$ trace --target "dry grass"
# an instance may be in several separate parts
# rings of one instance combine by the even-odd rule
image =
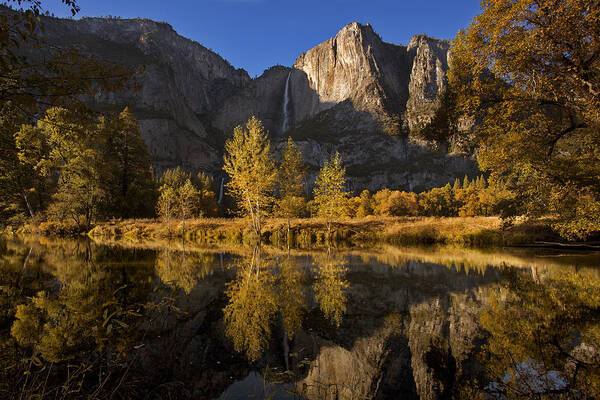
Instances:
[[[332,232],[328,237],[326,221],[318,218],[308,219],[295,219],[291,221],[292,229],[288,238],[287,227],[287,220],[275,218],[265,219],[263,226],[262,242],[275,246],[290,246],[300,248],[310,248],[333,244],[342,247],[369,246],[380,243],[388,243],[400,245],[443,244],[461,245],[467,247],[483,247],[526,244],[539,240],[548,240],[556,238],[544,222],[522,222],[508,229],[504,229],[500,217],[466,217],[446,218],[424,217],[367,217],[359,219],[341,219],[332,224]],[[118,220],[101,223],[89,232],[91,237],[112,238],[124,238],[132,240],[151,240],[175,238],[181,238],[204,245],[243,244],[251,244],[257,241],[256,234],[251,230],[249,220],[240,218],[204,218],[191,220],[166,222],[154,219],[132,220]]]
[[[342,256],[353,256],[362,258],[365,263],[369,263],[373,260],[397,268],[405,268],[412,261],[442,265],[455,270],[471,273],[485,274],[488,268],[500,269],[517,267],[530,270],[537,275],[552,276],[568,271],[586,274],[595,279],[600,278],[600,270],[596,267],[597,255],[593,252],[563,252],[559,250],[547,249],[517,248],[505,249],[499,248],[477,249],[469,249],[453,246],[396,246],[384,244],[375,248],[361,248],[339,249],[335,253]],[[241,257],[252,255],[252,248],[232,244],[215,247],[208,247],[178,239],[173,240],[163,239],[150,240],[112,239],[95,237],[94,242],[106,246],[117,246],[123,248],[145,249],[158,251],[168,249],[172,251],[191,252],[210,254],[228,253]],[[325,253],[326,249],[284,249],[264,244],[262,250],[268,257],[289,256],[306,256],[315,257]]]
[[[490,267],[502,269],[507,268],[518,268],[529,269],[535,274],[545,274],[551,276],[569,271],[575,273],[584,273],[596,279],[600,276],[600,271],[597,267],[597,255],[593,252],[577,252],[569,251],[564,253],[559,250],[546,249],[542,251],[530,248],[512,248],[508,250],[499,248],[487,249],[468,249],[457,247],[440,246],[416,247],[406,247],[384,246],[375,257],[378,261],[394,267],[401,267],[414,260],[424,263],[443,265],[459,271],[485,273],[486,269]]]

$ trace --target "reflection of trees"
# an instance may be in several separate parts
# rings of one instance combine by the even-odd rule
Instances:
[[[5,241],[0,238],[0,326],[9,326],[16,311],[17,305],[24,303],[28,296],[32,296],[42,288],[42,280],[48,275],[42,275],[37,255],[33,248],[22,243],[9,242]],[[4,342],[5,331],[3,330],[0,334]]]
[[[287,256],[281,263],[280,283],[279,287],[281,308],[280,312],[282,317],[284,330],[288,337],[292,339],[301,327],[306,308],[306,296],[304,288],[305,276],[304,272],[301,267],[294,258]]]
[[[271,335],[271,323],[278,309],[276,283],[276,278],[273,272],[273,264],[267,260],[261,259],[260,250],[255,248],[252,256],[244,259],[238,266],[236,279],[227,284],[226,295],[230,301],[224,310],[225,333],[232,341],[236,351],[245,352],[249,359],[256,360],[261,357]]]
[[[546,280],[540,284],[523,274],[513,274],[508,286],[497,291],[491,300],[489,308],[481,314],[481,326],[489,332],[489,340],[483,347],[480,358],[486,369],[487,378],[492,382],[485,390],[510,398],[557,398],[561,395],[566,398],[574,395],[578,398],[600,398],[600,281],[583,275],[566,272],[561,276]]]
[[[195,252],[177,251],[167,249],[159,252],[155,264],[155,269],[162,282],[184,290],[186,294],[189,294],[199,281],[212,273],[214,269],[216,258],[215,254]]]
[[[7,316],[0,321],[0,334],[0,398],[58,398],[147,398],[162,397],[155,391],[163,390],[173,394],[181,389],[168,385],[171,357],[159,357],[161,368],[146,369],[150,344],[156,335],[154,319],[164,315],[161,308],[170,309],[171,300],[153,292],[155,252],[94,245],[86,241],[51,240],[42,238],[28,241],[25,247],[21,241],[11,241],[7,249],[0,241],[0,305],[4,304],[4,288],[15,295],[5,303],[11,306],[1,310]]]
[[[48,259],[61,260],[57,267],[57,276],[62,277],[61,286],[55,291],[40,291],[28,303],[17,306],[16,319],[10,332],[20,344],[32,346],[46,360],[56,362],[73,358],[77,355],[90,351],[101,350],[107,347],[123,353],[136,338],[137,327],[142,318],[143,304],[150,290],[149,284],[151,273],[150,268],[138,268],[109,266],[110,262],[102,251],[98,251],[88,244],[67,256],[68,248],[48,249]],[[119,262],[127,262],[121,258]]]
[[[341,325],[342,318],[346,311],[346,305],[347,299],[346,292],[349,287],[349,283],[345,278],[347,268],[344,264],[344,260],[331,256],[329,252],[326,256],[315,257],[314,261],[317,267],[315,280],[313,287],[316,299],[325,317],[338,327]]]
[[[261,357],[267,346],[271,335],[271,327],[279,310],[286,336],[292,339],[301,326],[306,307],[306,297],[304,288],[305,276],[301,267],[294,258],[288,256],[280,263],[276,263],[274,259],[263,257],[258,247],[250,257],[246,258],[238,265],[236,279],[228,284],[226,292],[229,301],[224,310],[224,318],[226,334],[232,341],[236,350],[245,353],[248,358],[254,361]]]
[[[228,284],[226,292],[229,301],[224,310],[225,333],[232,341],[237,352],[244,352],[248,358],[254,361],[261,357],[267,346],[271,336],[271,326],[279,310],[284,330],[287,336],[284,340],[284,353],[286,353],[287,337],[293,338],[302,325],[303,319],[306,309],[305,275],[300,265],[289,255],[279,265],[280,269],[278,275],[275,260],[262,258],[259,249],[255,249],[252,256],[245,259],[238,267],[236,279]],[[315,281],[313,287],[316,299],[324,315],[338,327],[346,310],[346,291],[350,284],[345,278],[346,270],[343,260],[328,255],[315,259],[317,266]]]

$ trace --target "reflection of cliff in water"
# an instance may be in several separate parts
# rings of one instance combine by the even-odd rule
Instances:
[[[389,398],[452,398],[467,390],[481,390],[471,378],[491,379],[512,367],[505,362],[482,363],[482,349],[502,360],[487,343],[506,343],[524,320],[534,321],[526,327],[532,335],[540,330],[535,319],[550,315],[557,325],[554,331],[546,330],[544,338],[553,339],[561,321],[582,331],[582,335],[563,347],[576,360],[595,366],[594,353],[586,350],[594,342],[598,300],[592,294],[597,277],[592,269],[576,275],[570,267],[561,273],[560,262],[535,264],[535,275],[523,255],[503,255],[507,261],[521,260],[524,268],[513,269],[501,262],[499,253],[486,254],[453,249],[435,252],[404,249],[373,250],[366,252],[303,254],[289,255],[284,252],[241,250],[236,255],[209,249],[201,250],[175,244],[157,251],[99,245],[87,242],[11,241],[1,251],[2,287],[19,288],[24,297],[15,302],[31,311],[15,315],[3,300],[4,315],[13,315],[12,324],[24,349],[37,347],[23,338],[34,331],[43,363],[45,352],[51,355],[54,371],[89,358],[93,354],[107,354],[125,367],[114,367],[113,389],[124,376],[120,390],[177,398],[217,398],[235,382],[239,383],[226,393],[245,391],[243,382],[256,382],[257,372],[271,384],[271,393],[282,393],[281,388],[310,399]],[[538,355],[557,359],[554,369],[568,375],[565,362],[545,348]],[[69,328],[77,339],[74,343],[56,341],[58,331],[69,334]],[[578,379],[595,377],[593,367],[580,368]],[[511,347],[512,355],[532,357],[539,353]],[[554,298],[563,303],[564,311],[551,312]],[[525,298],[531,305],[521,311],[518,306]],[[516,322],[497,325],[495,320]],[[587,325],[577,324],[585,318]]]

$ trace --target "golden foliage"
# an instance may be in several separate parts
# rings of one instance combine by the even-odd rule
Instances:
[[[326,318],[337,327],[341,325],[343,317],[346,311],[347,295],[347,290],[350,286],[349,282],[345,279],[347,268],[344,264],[344,260],[328,255],[320,257],[315,257],[315,262],[317,266],[315,281],[313,285],[315,296],[321,310]]]
[[[252,227],[259,236],[261,231],[261,218],[268,213],[274,200],[273,193],[277,176],[277,171],[270,153],[270,142],[262,122],[253,116],[248,121],[245,127],[237,126],[234,130],[232,139],[226,140],[223,170],[229,175],[230,180],[226,185],[229,194],[236,200],[238,207],[244,215],[250,215],[252,222]]]
[[[244,260],[238,267],[236,279],[228,284],[226,292],[229,301],[224,310],[225,333],[232,341],[236,351],[245,353],[250,360],[255,361],[261,357],[267,345],[271,335],[271,324],[278,309],[278,297],[276,289],[276,279],[272,269],[272,264],[261,259],[259,250],[255,249],[253,256]]]
[[[600,281],[575,272],[564,272],[550,278],[541,280],[535,273],[531,278],[515,273],[506,288],[497,291],[490,301],[489,308],[481,314],[480,321],[482,328],[489,332],[490,337],[482,349],[480,357],[490,380],[496,381],[499,391],[509,398],[555,398],[555,394],[579,393],[585,397],[594,398],[600,396],[600,355],[597,350],[600,346]]]
[[[451,68],[448,78],[456,115],[478,122],[472,132],[467,132],[465,138],[478,146],[477,156],[480,167],[491,172],[492,178],[501,178],[512,183],[525,204],[521,211],[531,215],[554,213],[560,217],[557,227],[564,236],[570,238],[583,238],[600,229],[600,221],[592,213],[600,203],[600,60],[600,33],[597,28],[600,24],[600,11],[595,1],[585,0],[567,0],[558,2],[550,0],[495,0],[482,2],[482,14],[476,17],[469,28],[457,36],[452,52]]]
[[[331,228],[331,222],[333,219],[344,215],[346,211],[348,194],[345,190],[345,185],[346,181],[345,172],[339,153],[336,152],[330,159],[326,160],[316,179],[314,191],[314,200],[317,210],[317,215],[324,218],[327,222],[329,232]]]

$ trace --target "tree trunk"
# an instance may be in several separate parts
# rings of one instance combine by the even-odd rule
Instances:
[[[252,202],[249,196],[248,195],[247,200],[249,208],[248,210],[250,213],[252,224],[252,226],[255,232],[257,231],[257,225],[255,219],[255,213],[253,205],[252,207]]]
[[[33,211],[27,196],[25,192],[23,191],[22,190],[22,195],[24,199],[25,203],[31,218],[35,217],[34,216]]]
[[[260,212],[260,206],[258,200],[256,203],[256,212],[257,228],[257,232],[259,243],[261,242],[261,231]]]
[[[290,248],[290,218],[288,215],[287,222],[287,243],[288,251]]]

